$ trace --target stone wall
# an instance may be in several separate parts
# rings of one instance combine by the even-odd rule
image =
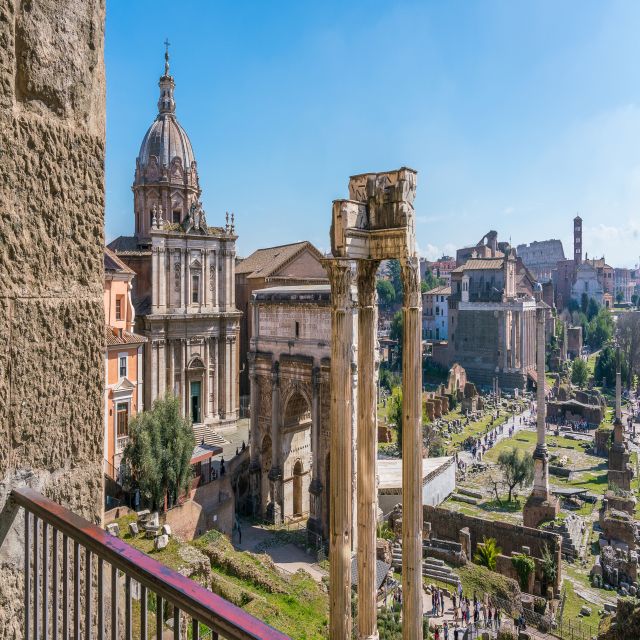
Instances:
[[[432,537],[459,542],[461,529],[468,528],[471,545],[471,555],[475,554],[478,543],[482,543],[484,538],[495,538],[504,555],[509,556],[513,553],[522,553],[524,547],[528,548],[528,553],[535,558],[541,558],[545,544],[549,550],[559,561],[561,554],[562,539],[557,534],[500,521],[492,521],[451,511],[445,508],[423,505],[423,520],[430,523]],[[556,583],[556,590],[562,581],[560,562],[557,563],[559,568]]]
[[[104,68],[103,64],[104,0],[0,0],[0,200],[3,204],[0,222],[0,577],[0,640],[22,636],[22,545],[25,519],[6,501],[11,488],[28,485],[96,523],[102,522],[102,499],[104,334],[103,286],[104,206]]]

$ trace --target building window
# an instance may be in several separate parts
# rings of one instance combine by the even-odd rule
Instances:
[[[127,375],[127,356],[125,355],[120,355],[118,361],[119,359],[119,377],[124,379]]]
[[[199,303],[200,298],[199,294],[200,278],[200,274],[192,274],[192,303]]]
[[[118,320],[123,320],[123,296],[116,296],[115,305],[115,319]]]
[[[118,439],[128,437],[128,428],[129,406],[127,402],[123,402],[116,405],[116,434]]]
[[[179,210],[174,210],[173,213],[173,223],[180,223],[181,220],[180,219],[181,215]]]
[[[295,321],[295,337],[298,338],[300,337],[300,323],[297,321]]]

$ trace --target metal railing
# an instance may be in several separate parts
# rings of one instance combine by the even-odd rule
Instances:
[[[212,640],[223,638],[230,640],[288,640],[288,637],[234,605],[107,532],[29,488],[12,490],[11,497],[14,503],[25,510],[24,550],[24,638],[89,639],[104,640],[108,635],[113,640],[123,637],[132,640],[134,627],[140,640],[146,640],[155,621],[155,639],[163,638],[165,631],[172,629],[174,640],[187,639],[200,640],[205,626]],[[135,594],[140,597],[134,607]],[[170,617],[169,624],[165,623],[166,614]]]

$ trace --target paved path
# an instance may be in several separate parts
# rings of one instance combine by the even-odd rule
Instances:
[[[232,541],[235,549],[241,551],[250,551],[256,553],[267,553],[277,567],[289,573],[294,573],[300,569],[306,570],[316,581],[320,582],[327,574],[317,563],[315,556],[310,555],[292,543],[280,543],[273,532],[248,521],[240,520],[242,539],[240,544],[237,532],[233,532]]]

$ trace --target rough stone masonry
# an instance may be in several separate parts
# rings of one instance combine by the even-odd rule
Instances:
[[[105,90],[103,56],[105,0],[0,0],[0,293],[0,586],[0,639],[22,637],[22,547],[24,519],[6,499],[13,487],[28,485],[98,524],[102,517],[102,412],[104,339],[102,297],[102,254],[103,250]]]

